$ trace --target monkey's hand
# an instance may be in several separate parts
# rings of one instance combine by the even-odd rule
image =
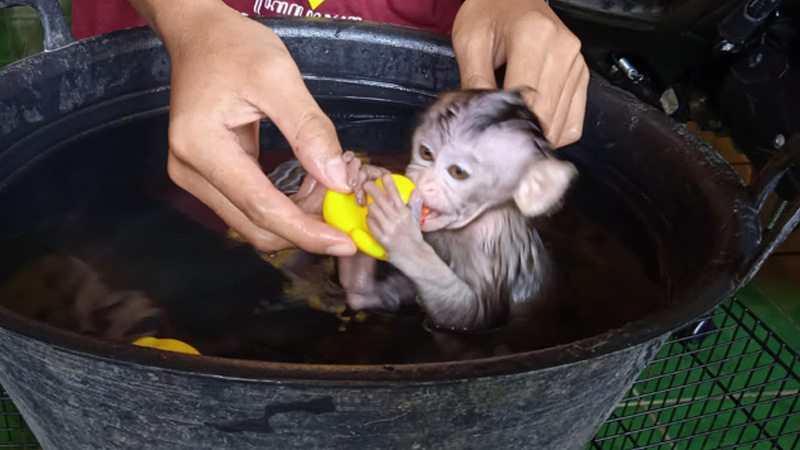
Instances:
[[[419,219],[412,211],[422,209],[413,203],[420,201],[412,192],[410,207],[405,205],[391,176],[387,175],[382,178],[386,194],[374,183],[365,184],[365,190],[373,199],[373,203],[369,205],[367,223],[375,239],[386,249],[388,260],[413,282],[417,289],[420,304],[426,312],[430,323],[436,326],[463,330],[484,328],[493,324],[502,318],[502,307],[499,315],[495,313],[493,305],[503,306],[499,302],[490,300],[487,303],[474,287],[459,277],[448,264],[441,259],[432,246],[423,239]],[[491,270],[482,270],[483,275],[491,278]],[[485,283],[484,280],[476,280],[478,284]]]
[[[386,194],[373,182],[364,185],[364,189],[368,195],[372,197],[373,203],[368,206],[367,224],[373,236],[386,250],[390,262],[394,262],[396,259],[415,254],[420,248],[428,245],[423,238],[420,226],[419,219],[414,217],[413,211],[404,203],[391,175],[387,173],[382,178]]]
[[[357,204],[361,206],[366,206],[367,202],[367,195],[363,187],[368,183],[373,182],[385,175],[390,174],[390,171],[384,168],[367,164],[362,164],[356,159],[358,162],[358,166],[357,173],[355,173],[353,188]],[[350,167],[352,163],[348,163],[348,176],[350,173]],[[346,154],[342,157],[346,159]]]

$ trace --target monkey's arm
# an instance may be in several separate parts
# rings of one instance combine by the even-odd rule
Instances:
[[[367,222],[372,234],[386,250],[390,262],[411,279],[416,287],[423,307],[432,323],[441,327],[465,329],[484,328],[493,325],[505,315],[505,309],[497,296],[487,295],[491,289],[482,289],[474,287],[458,276],[449,265],[442,260],[431,245],[424,240],[418,223],[413,216],[410,209],[403,203],[391,177],[384,177],[383,182],[387,192],[385,196],[374,183],[365,184],[365,189],[374,201],[369,207]],[[481,279],[491,275],[490,267],[485,270],[475,270],[475,286],[494,286],[491,280]]]
[[[492,286],[485,280],[474,280],[478,286],[472,286],[456,274],[453,269],[444,262],[427,242],[423,241],[419,245],[411,247],[400,246],[395,249],[387,249],[390,260],[395,266],[414,282],[417,289],[421,305],[426,312],[432,324],[440,327],[467,330],[480,329],[493,326],[505,317],[505,311],[498,299],[489,292],[481,292],[480,286]]]

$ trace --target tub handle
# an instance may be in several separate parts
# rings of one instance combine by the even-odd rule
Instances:
[[[44,33],[44,51],[54,51],[72,44],[76,41],[62,13],[58,0],[0,0],[0,9],[13,6],[31,6],[36,10],[42,22]]]
[[[793,198],[776,223],[764,232],[758,244],[751,255],[747,257],[739,268],[737,276],[737,285],[741,287],[748,282],[759,270],[769,256],[794,230],[800,222],[800,192]],[[751,184],[747,187],[750,201],[757,212],[761,212],[771,194],[775,189],[778,183],[791,167],[800,167],[800,134],[790,139],[779,152],[772,157],[755,176]]]

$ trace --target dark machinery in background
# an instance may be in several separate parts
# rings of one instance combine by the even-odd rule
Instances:
[[[681,122],[693,121],[702,129],[730,137],[736,148],[750,160],[757,171],[793,137],[800,138],[800,0],[551,0],[550,4],[574,33],[582,39],[585,60],[594,74],[631,93]],[[786,173],[776,189],[779,199],[764,228],[765,232],[778,222],[788,204],[800,192],[800,166]],[[701,320],[677,332],[676,336],[698,342],[716,327],[711,320]]]
[[[800,132],[800,0],[551,0],[550,4],[583,42],[583,52],[591,70],[611,83],[630,92],[681,122],[694,121],[700,128],[731,137],[738,150],[747,156],[757,170],[790,139]],[[778,186],[778,194],[784,201],[795,197],[800,186],[800,168],[794,168]]]

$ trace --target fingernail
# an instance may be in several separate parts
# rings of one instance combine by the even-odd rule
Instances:
[[[327,161],[325,165],[324,170],[329,179],[332,184],[330,188],[344,192],[348,192],[350,190],[348,186],[346,165],[341,157],[334,157]]]
[[[343,243],[339,244],[336,244],[327,248],[326,253],[333,256],[348,256],[353,255],[356,251],[356,247],[352,244]]]

